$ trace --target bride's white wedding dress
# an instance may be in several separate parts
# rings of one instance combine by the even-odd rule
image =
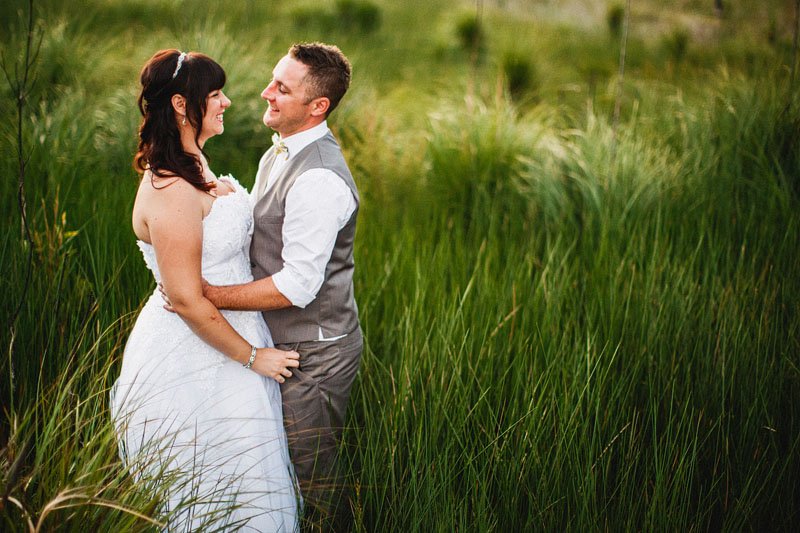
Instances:
[[[280,392],[277,382],[261,376],[223,355],[195,335],[178,315],[165,310],[159,292],[155,289],[140,313],[125,348],[121,373],[112,391],[111,408],[120,439],[121,455],[137,479],[162,496],[168,530],[189,530],[234,529],[242,526],[242,531],[296,531],[298,498],[283,425]],[[203,223],[202,276],[212,284],[227,285],[252,281],[248,247],[253,229],[252,208],[247,191],[232,178],[227,178],[236,191],[216,199]],[[272,346],[272,339],[259,312],[222,311],[223,315],[246,340],[257,347]],[[152,245],[138,241],[146,263],[158,283],[161,279]]]

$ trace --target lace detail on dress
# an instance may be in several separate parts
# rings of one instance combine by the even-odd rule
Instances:
[[[235,178],[229,175],[219,178],[233,185],[235,191],[216,198],[203,222],[202,276],[212,284],[225,285],[241,283],[252,280],[249,259],[249,247],[253,232],[253,219],[249,193]],[[151,244],[138,240],[137,245],[142,252],[146,266],[153,274],[156,282],[161,282],[161,277],[154,249]]]
[[[203,219],[202,276],[210,283],[216,285],[229,285],[249,282],[253,279],[249,259],[249,248],[253,230],[252,207],[247,190],[229,175],[220,178],[233,185],[235,191],[215,199],[207,216]],[[183,323],[183,328],[175,321],[184,322],[178,315],[163,310],[163,313],[156,312],[157,319],[148,324],[153,338],[167,338],[175,335],[176,330],[185,332],[179,338],[175,338],[172,352],[162,364],[162,369],[172,375],[191,369],[193,378],[198,380],[204,390],[212,390],[217,371],[227,358],[224,354],[212,349]],[[223,315],[235,329],[251,343],[261,347],[265,345],[264,339],[253,338],[247,333],[259,330],[253,323],[258,320],[256,313],[222,310]],[[151,244],[138,240],[137,244],[143,255],[144,261],[157,283],[161,281],[155,250]],[[163,305],[162,297],[156,288],[146,306]],[[266,340],[271,345],[271,338]]]

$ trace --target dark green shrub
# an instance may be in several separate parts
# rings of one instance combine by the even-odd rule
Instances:
[[[601,87],[615,71],[615,64],[607,57],[597,54],[587,54],[579,58],[576,58],[576,63],[575,67],[587,84],[591,96],[593,97],[599,84]]]
[[[779,32],[776,18],[775,18],[774,14],[770,14],[769,23],[766,32],[766,38],[770,45],[774,46],[777,44]]]
[[[624,23],[625,9],[623,5],[619,4],[613,4],[607,9],[606,20],[608,25],[609,31],[613,37],[617,38],[621,35],[623,23]]]
[[[540,81],[536,67],[528,56],[513,52],[508,52],[504,56],[501,62],[501,71],[507,85],[509,93],[513,98],[517,99],[526,94],[530,94],[534,93],[539,89]]]
[[[485,35],[482,23],[478,17],[474,14],[464,14],[458,21],[456,27],[456,32],[459,43],[462,48],[467,51],[472,51],[479,50],[482,46],[485,40]]]
[[[336,5],[336,10],[339,21],[344,28],[349,29],[356,30],[363,33],[371,33],[377,30],[381,26],[382,14],[381,9],[378,5],[366,0],[337,0]]]
[[[336,18],[333,14],[326,10],[308,6],[299,6],[292,10],[290,14],[295,28],[300,29],[311,29],[326,32],[331,31],[336,25]]]
[[[672,31],[664,40],[664,45],[671,59],[677,64],[682,63],[686,55],[690,38],[688,33],[684,28],[679,28]]]

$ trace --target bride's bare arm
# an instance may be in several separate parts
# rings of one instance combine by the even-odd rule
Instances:
[[[150,238],[155,250],[164,290],[174,310],[200,338],[230,358],[243,364],[247,363],[251,352],[251,345],[234,330],[211,301],[203,295],[201,271],[203,206],[192,186],[182,180],[174,185],[158,191],[150,196],[147,223]],[[291,377],[290,368],[299,367],[299,357],[296,352],[288,352],[270,348],[259,348],[252,369],[258,373],[273,378],[282,383],[285,377]]]

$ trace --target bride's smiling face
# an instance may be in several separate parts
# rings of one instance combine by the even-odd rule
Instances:
[[[224,129],[224,122],[223,115],[226,109],[231,105],[231,101],[226,96],[221,89],[210,92],[206,100],[206,111],[204,115],[199,140],[201,144],[211,137],[223,133]]]
[[[308,66],[286,55],[280,60],[273,71],[273,77],[269,84],[261,93],[261,97],[270,104],[262,119],[265,125],[285,137],[306,129],[312,125],[314,120],[312,116],[313,100],[308,98],[306,85],[304,81],[308,73]]]

